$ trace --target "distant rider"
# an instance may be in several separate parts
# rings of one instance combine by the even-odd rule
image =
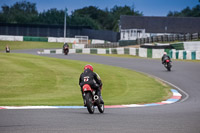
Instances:
[[[166,60],[170,60],[171,63],[171,60],[169,56],[168,56],[166,52],[165,51],[162,57],[162,64],[165,64],[166,62]]]
[[[80,85],[83,98],[84,102],[84,106],[85,104],[85,97],[83,96],[83,92],[82,88],[85,84],[89,84],[92,89],[96,90],[98,96],[99,96],[101,104],[104,104],[104,102],[101,95],[102,83],[100,77],[97,73],[93,72],[93,68],[92,65],[87,65],[84,67],[84,71],[80,76],[79,81],[79,85]]]
[[[63,46],[63,53],[65,53],[67,55],[69,51],[69,47],[68,43],[65,43]]]
[[[6,53],[10,53],[10,49],[8,45],[7,45],[5,49],[6,51]]]

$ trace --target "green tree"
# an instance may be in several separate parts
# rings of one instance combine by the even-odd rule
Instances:
[[[0,14],[0,20],[1,22],[14,23],[35,23],[37,21],[38,13],[37,8],[36,10],[36,5],[35,3],[31,3],[26,1],[21,1],[23,2],[17,2],[12,6],[10,6],[10,7],[6,5],[2,6],[2,10]]]
[[[193,17],[200,17],[200,5],[198,5],[193,8],[192,9],[191,13]]]
[[[187,7],[179,12],[177,11],[173,11],[175,12],[170,11],[167,15],[167,16],[182,17],[200,17],[200,5],[199,4],[197,5],[191,9],[188,7]]]
[[[97,30],[102,28],[99,27],[99,25],[96,21],[91,18],[87,16],[81,17],[83,16],[76,16],[72,15],[70,18],[70,23],[69,21],[68,25],[75,26],[88,26],[92,27],[92,28]]]
[[[90,26],[92,25],[93,28],[98,29],[96,28],[104,29],[104,26],[103,28],[102,24],[104,21],[106,14],[105,12],[101,10],[94,6],[88,6],[90,7],[85,7],[81,9],[76,10],[73,12],[72,13],[73,18],[79,18],[80,19],[81,17],[83,21],[85,17],[85,21],[86,20],[88,20],[88,23],[87,22],[87,21],[85,22],[86,26],[88,24]],[[75,19],[71,20],[73,21]]]
[[[89,26],[95,29],[109,30],[118,31],[118,27],[120,16],[123,15],[141,16],[144,15],[140,12],[134,10],[134,7],[124,6],[115,6],[109,10],[108,8],[104,9],[104,10],[97,8],[99,7],[92,6],[88,6],[90,7],[84,7],[84,8],[73,11],[71,16],[67,16],[67,25],[80,26]],[[2,11],[0,11],[0,22],[11,23],[20,23],[24,24],[27,23],[32,24],[30,23],[43,24],[55,24],[55,25],[59,24],[63,25],[64,21],[64,10],[58,10],[55,8],[49,9],[49,10],[38,13],[35,3],[31,3],[24,0],[24,1],[20,2],[16,2],[14,5],[10,6],[10,7],[6,5],[2,6]],[[170,13],[173,15],[173,12]]]
[[[55,8],[53,8],[46,11],[43,11],[43,12],[39,14],[38,21],[38,23],[43,24],[64,24],[64,14],[65,14],[64,10],[58,10]],[[69,17],[67,14],[67,22],[69,22]]]
[[[114,6],[110,11],[107,9],[103,10],[99,9],[98,8],[93,6],[88,6],[90,7],[85,7],[81,9],[75,10],[72,14],[72,15],[74,18],[79,17],[79,18],[81,17],[91,18],[93,21],[94,26],[99,28],[102,29],[118,31],[118,22],[120,18],[120,15],[129,15],[138,16],[142,16],[143,14],[138,11],[135,11],[134,8],[132,8],[128,6],[120,7],[122,6]]]

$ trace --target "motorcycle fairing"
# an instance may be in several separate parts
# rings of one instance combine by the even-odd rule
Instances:
[[[92,92],[93,91],[91,87],[89,86],[91,85],[86,84],[82,87],[83,89],[83,91],[91,91]]]

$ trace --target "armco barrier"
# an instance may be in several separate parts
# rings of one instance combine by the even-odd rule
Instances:
[[[130,52],[130,48],[124,48],[124,54],[128,54],[129,56]]]
[[[137,56],[148,58],[161,58],[163,54],[166,50],[164,49],[155,49],[137,48],[117,48],[101,49],[89,48],[86,48],[82,49],[71,49],[70,48],[69,53],[75,53],[92,54],[125,54]],[[172,49],[174,50],[168,50],[168,55],[173,59],[179,59],[196,60],[200,60],[200,51],[190,51],[180,50],[176,50]],[[61,54],[63,53],[62,49],[56,49],[50,50],[46,49],[42,52],[37,52],[40,54]]]
[[[145,48],[139,48],[139,56],[142,57],[147,57],[147,49]]]
[[[152,49],[147,49],[147,56],[148,58],[152,58]]]
[[[64,42],[64,38],[48,37],[48,42]],[[74,43],[74,42],[78,43],[80,41],[78,39],[74,38],[65,38],[65,42],[70,43]]]
[[[97,49],[97,54],[107,54],[106,51],[108,49]],[[109,52],[109,51],[108,50],[108,52]]]
[[[91,50],[90,48],[90,53],[93,54],[97,54],[97,49],[92,48]]]
[[[69,52],[69,54],[74,53],[76,53],[76,49],[70,49]]]
[[[196,60],[196,52],[194,50],[191,54],[192,58],[192,60]]]
[[[183,59],[183,53],[184,51],[183,50],[179,50],[178,60],[179,59]]]
[[[75,49],[76,53],[82,53],[83,49]]]
[[[109,50],[111,54],[117,54],[117,49],[115,48],[110,48]]]
[[[152,49],[152,58],[161,58],[164,52],[164,49]]]
[[[124,54],[124,50],[125,52],[124,48],[116,48],[117,52],[117,54]]]
[[[89,48],[84,48],[86,49],[82,49],[82,53],[88,54],[92,53],[91,52]]]
[[[189,51],[185,51],[187,52],[186,59],[192,60],[190,59],[192,59],[191,54],[193,52]]]
[[[23,36],[12,36],[0,35],[0,40],[5,41],[23,41]]]
[[[176,59],[176,49],[175,51],[174,49],[170,51],[170,56],[172,59]]]
[[[135,48],[129,48],[129,55],[136,55],[136,50],[139,50]]]
[[[185,51],[183,51],[183,59],[186,59],[187,52]]]
[[[36,37],[28,36],[24,36],[23,39],[23,41],[33,41],[44,42],[48,42],[48,38],[46,37]]]
[[[200,60],[200,51],[196,51],[196,60]]]

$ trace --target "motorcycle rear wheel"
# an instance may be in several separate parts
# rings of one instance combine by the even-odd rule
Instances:
[[[100,104],[97,106],[100,113],[104,113],[104,104]]]
[[[167,70],[170,71],[171,71],[171,64],[169,62],[167,65]]]
[[[171,71],[171,68],[169,67],[166,69],[169,71]]]
[[[94,106],[92,97],[91,93],[87,92],[89,93],[86,93],[85,98],[86,102],[86,106],[89,113],[92,114],[93,114],[95,109]]]

